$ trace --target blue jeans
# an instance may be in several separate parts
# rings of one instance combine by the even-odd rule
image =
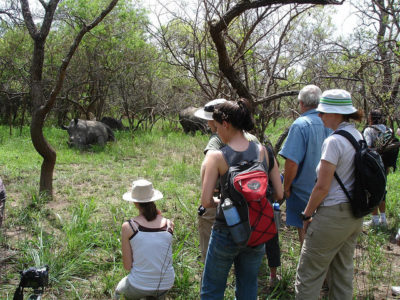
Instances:
[[[237,246],[232,239],[228,228],[220,228],[212,230],[211,236],[207,253],[205,267],[203,274],[201,290],[201,300],[216,299],[224,299],[224,293],[226,286],[227,278],[233,262],[235,268],[236,284],[236,288],[235,292],[237,300],[247,299],[248,300],[257,299],[257,281],[258,273],[265,251],[265,243],[252,248],[249,247]]]

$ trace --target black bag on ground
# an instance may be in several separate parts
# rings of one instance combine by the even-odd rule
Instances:
[[[355,180],[352,198],[335,171],[334,175],[336,179],[348,198],[352,209],[353,215],[358,218],[365,216],[372,212],[374,208],[378,206],[384,197],[386,188],[386,177],[385,168],[380,155],[374,150],[368,147],[364,139],[357,142],[353,135],[344,130],[334,131],[334,134],[338,134],[348,139],[356,150],[354,162],[355,162]]]

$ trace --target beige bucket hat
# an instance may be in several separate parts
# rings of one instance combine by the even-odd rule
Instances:
[[[157,200],[159,200],[163,198],[163,196],[161,192],[153,188],[153,187],[152,183],[147,180],[143,179],[138,179],[140,180],[133,181],[131,191],[123,194],[123,200],[134,202],[142,203],[153,202]]]

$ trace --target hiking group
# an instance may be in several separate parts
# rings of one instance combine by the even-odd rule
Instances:
[[[204,151],[205,157],[201,167],[201,205],[198,210],[198,220],[202,258],[205,263],[201,284],[200,299],[223,299],[230,268],[234,265],[236,299],[257,299],[257,277],[262,258],[266,252],[270,274],[269,285],[273,288],[279,280],[276,270],[280,265],[280,255],[278,231],[273,220],[272,203],[282,204],[286,198],[286,225],[297,227],[301,249],[295,283],[295,299],[318,299],[323,285],[327,287],[330,299],[353,299],[353,257],[358,235],[361,231],[364,216],[379,208],[382,226],[387,223],[382,206],[385,198],[386,176],[390,166],[395,168],[398,151],[398,147],[391,150],[391,159],[386,159],[387,152],[378,147],[378,141],[388,147],[388,137],[385,141],[379,133],[365,142],[363,136],[352,121],[361,122],[363,113],[354,107],[350,93],[338,89],[322,92],[316,85],[308,85],[300,91],[298,98],[301,115],[291,126],[285,144],[279,153],[285,160],[282,186],[278,165],[270,149],[261,145],[255,137],[248,133],[254,126],[248,102],[243,98],[235,102],[222,99],[213,100],[197,111],[196,116],[207,120],[212,133],[209,142]],[[382,127],[379,131],[388,136],[390,129]],[[374,109],[370,115],[381,113]],[[390,143],[395,140],[392,133]]]
[[[230,269],[234,265],[236,299],[257,300],[258,288],[258,274],[264,253],[267,257],[270,274],[269,282],[270,292],[279,282],[280,278],[276,269],[281,265],[279,239],[280,215],[279,207],[286,199],[286,225],[296,227],[301,250],[297,268],[294,290],[296,299],[318,299],[323,286],[327,288],[329,299],[353,299],[353,258],[358,235],[362,229],[364,216],[372,212],[372,218],[364,226],[388,226],[385,211],[386,189],[386,177],[390,168],[396,169],[399,143],[392,130],[385,125],[385,120],[380,110],[372,110],[368,117],[368,125],[361,134],[353,122],[361,122],[363,113],[354,107],[350,92],[338,89],[322,91],[316,85],[307,85],[299,93],[298,102],[301,115],[290,127],[286,141],[279,154],[285,161],[282,175],[271,147],[262,145],[255,136],[249,133],[255,126],[248,100],[242,98],[237,101],[218,99],[209,102],[194,114],[198,117],[206,120],[212,133],[204,151],[205,156],[200,170],[201,182],[201,203],[197,213],[201,257],[204,267],[201,282],[200,299],[223,299]],[[133,202],[139,214],[122,224],[121,244],[123,267],[130,273],[118,283],[114,295],[114,299],[164,299],[174,283],[172,246],[174,225],[172,221],[162,216],[155,203],[163,198],[163,194],[145,179],[133,180],[131,190],[123,195],[123,200]],[[2,222],[6,193],[0,178],[0,227]],[[400,294],[400,287],[392,287],[393,294]],[[400,246],[400,229],[396,238]]]
[[[281,265],[279,242],[279,215],[273,210],[286,200],[286,224],[297,228],[301,251],[295,279],[295,299],[318,299],[323,284],[329,292],[329,299],[353,299],[353,259],[357,238],[362,229],[364,216],[372,212],[372,220],[364,225],[387,225],[385,211],[386,177],[390,167],[396,168],[398,147],[385,151],[395,139],[391,130],[385,126],[383,117],[379,110],[372,110],[369,117],[369,125],[364,132],[365,140],[352,121],[361,122],[362,112],[354,107],[350,93],[344,90],[336,89],[323,92],[315,85],[307,85],[299,92],[298,101],[301,115],[290,127],[286,141],[279,153],[285,160],[284,171],[280,175],[278,163],[271,148],[261,144],[255,136],[249,133],[255,126],[247,99],[232,101],[217,99],[209,102],[194,114],[198,117],[206,120],[212,133],[204,151],[205,156],[201,168],[201,204],[198,210],[198,226],[200,237],[201,260],[204,264],[200,293],[200,299],[223,299],[230,269],[234,265],[236,299],[257,299],[258,289],[258,272],[265,253],[270,273],[269,285],[272,291],[280,279],[276,269]],[[127,299],[163,299],[174,283],[174,270],[172,266],[172,245],[173,223],[161,215],[154,202],[163,198],[162,194],[148,180],[135,180],[130,192],[123,194],[123,200],[133,201],[140,215],[122,224],[122,255],[124,268],[131,273],[119,282],[115,294],[116,300],[122,295]]]

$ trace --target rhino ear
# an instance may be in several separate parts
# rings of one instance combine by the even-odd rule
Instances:
[[[74,118],[75,125],[77,125],[78,121],[78,119],[76,118]]]

